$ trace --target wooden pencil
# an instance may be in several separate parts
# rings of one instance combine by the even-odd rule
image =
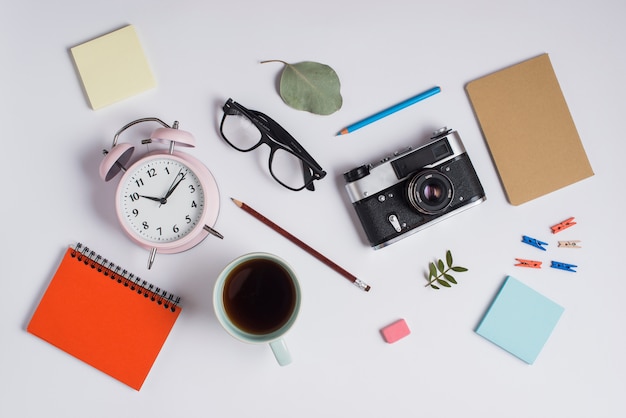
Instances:
[[[232,198],[230,199],[239,207],[249,214],[286,238],[340,274],[350,281],[356,286],[362,290],[369,291],[371,287],[317,251],[287,231],[246,204],[236,199]]]

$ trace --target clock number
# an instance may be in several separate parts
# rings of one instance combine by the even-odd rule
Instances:
[[[185,218],[187,224],[191,223],[192,221],[192,220],[188,214]]]
[[[139,213],[138,209],[133,209],[132,212],[135,217],[136,217],[140,214]]]
[[[132,202],[133,202],[140,199],[140,195],[137,193],[133,193],[129,195],[130,198]]]
[[[191,207],[194,208],[198,207],[197,206],[196,202],[194,201],[192,201]]]
[[[137,185],[137,187],[140,187],[144,185],[143,179],[141,178],[140,178],[135,181],[135,182]]]
[[[147,171],[148,176],[151,178],[157,175],[155,168],[149,168]]]
[[[172,229],[174,233],[178,233],[180,229],[179,228],[177,225],[174,225]],[[162,227],[158,227],[155,229],[159,232],[159,236],[162,236]],[[144,224],[144,228],[146,226],[145,222]]]
[[[170,172],[168,167],[164,167],[164,169],[168,176],[169,174],[170,176]]]
[[[193,185],[189,185],[190,192],[193,194],[196,190]]]
[[[144,230],[145,228],[145,230],[149,229],[149,226],[147,222],[145,220],[142,224]]]

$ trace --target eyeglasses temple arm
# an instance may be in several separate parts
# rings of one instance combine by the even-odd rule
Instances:
[[[288,147],[293,151],[304,157],[303,159],[314,169],[319,173],[316,174],[326,174],[321,167],[309,153],[303,148],[301,144],[279,124],[273,120],[273,119],[262,113],[257,111],[251,111],[256,115],[262,117],[268,124],[272,134],[272,138],[278,142]]]

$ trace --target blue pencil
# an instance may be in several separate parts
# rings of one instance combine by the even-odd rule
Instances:
[[[360,121],[348,126],[340,131],[337,135],[344,135],[354,131],[370,124],[418,102],[434,95],[441,91],[440,87],[437,86],[408,99],[370,116]]]

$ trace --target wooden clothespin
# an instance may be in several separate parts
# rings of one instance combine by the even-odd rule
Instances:
[[[541,268],[542,262],[540,261],[522,259],[516,258],[516,259],[519,263],[514,265],[517,266],[531,268],[537,268],[537,269]]]
[[[572,240],[570,241],[558,241],[558,247],[565,248],[582,248],[578,243],[582,242],[579,240]]]
[[[557,233],[574,225],[577,223],[573,221],[575,217],[570,217],[570,218],[558,224],[551,227],[552,232],[553,234]]]
[[[522,242],[528,244],[544,251],[547,249],[542,246],[544,245],[549,245],[546,243],[538,240],[524,235],[522,238]]]
[[[575,267],[576,269],[577,265],[569,264],[556,261],[552,261],[550,267],[563,270],[565,271],[576,272],[574,269]]]

